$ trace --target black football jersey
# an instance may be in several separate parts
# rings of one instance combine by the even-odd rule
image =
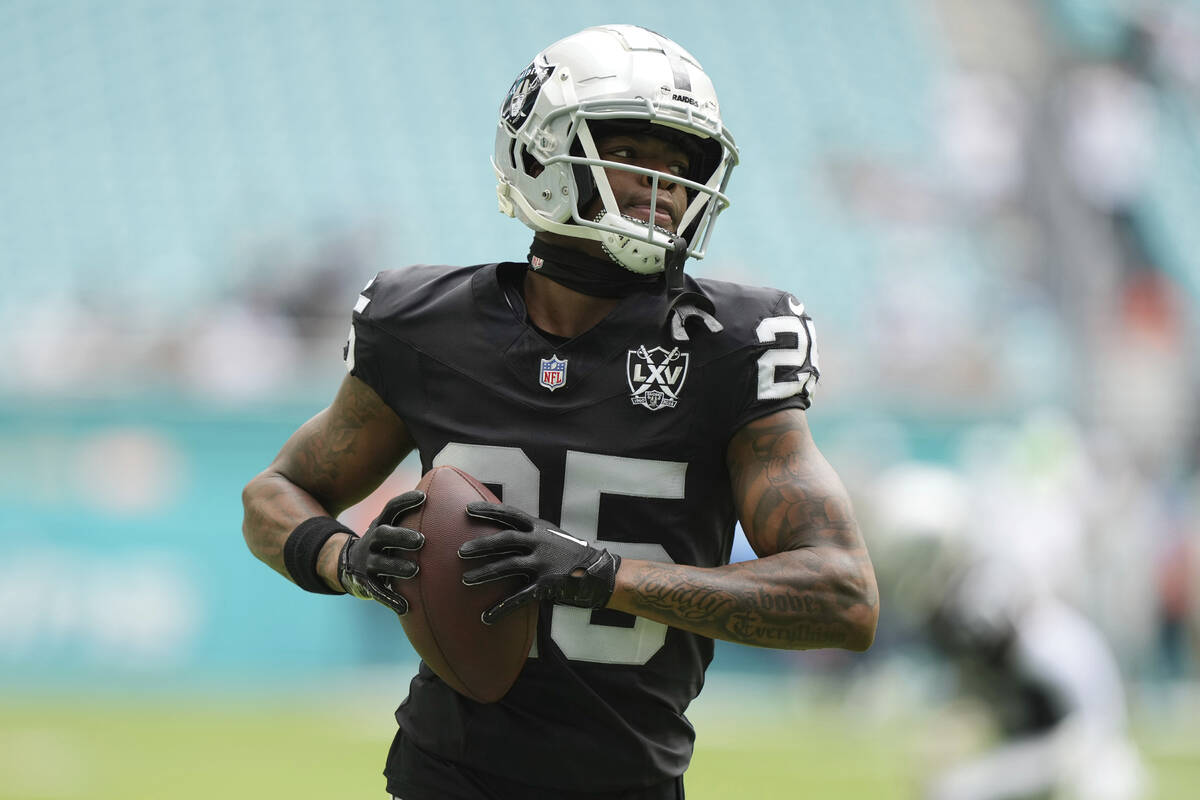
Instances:
[[[419,449],[423,469],[452,463],[490,486],[502,499],[622,556],[710,567],[728,562],[736,518],[725,455],[732,434],[749,420],[785,408],[807,408],[818,373],[811,321],[795,298],[785,292],[688,277],[688,289],[709,297],[724,328],[716,333],[692,328],[689,340],[675,341],[665,320],[665,295],[645,291],[623,299],[603,321],[573,340],[551,340],[529,324],[517,282],[527,265],[510,263],[474,267],[418,266],[378,274],[358,299],[346,355],[349,372],[372,387],[405,423]],[[402,729],[419,747],[448,760],[538,786],[595,791],[648,784],[682,774],[690,760],[694,735],[684,710],[700,690],[714,647],[710,639],[620,612],[542,605],[535,648],[513,689],[497,704],[478,704],[454,692],[423,664],[396,716]]]

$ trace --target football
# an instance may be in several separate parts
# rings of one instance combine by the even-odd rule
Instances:
[[[400,617],[405,633],[419,656],[441,679],[464,696],[481,703],[496,702],[504,696],[515,681],[531,649],[536,629],[538,606],[535,602],[520,608],[490,626],[480,620],[483,612],[524,585],[519,577],[468,587],[461,582],[465,564],[456,552],[464,542],[503,529],[498,524],[468,517],[465,505],[477,501],[499,502],[494,494],[476,479],[453,466],[438,466],[426,473],[415,487],[426,493],[425,503],[401,516],[396,524],[422,532],[426,541],[415,557],[420,569],[414,578],[394,582],[393,587],[409,601],[409,613]]]

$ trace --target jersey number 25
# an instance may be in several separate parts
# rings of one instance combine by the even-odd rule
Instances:
[[[572,534],[625,557],[663,562],[673,562],[665,549],[657,543],[608,542],[600,538],[599,523],[600,500],[603,493],[650,498],[684,500],[686,462],[646,460],[568,450],[566,456],[560,525]],[[554,606],[550,634],[567,659],[634,666],[644,664],[666,643],[667,625],[636,616],[633,628],[591,623],[591,609]],[[541,473],[521,448],[449,442],[433,459],[433,465],[454,464],[484,483],[501,486],[504,501],[539,516]]]

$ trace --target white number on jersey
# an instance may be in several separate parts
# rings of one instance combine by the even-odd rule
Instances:
[[[814,369],[819,369],[815,333],[810,319],[802,316],[804,308],[789,297],[788,304],[793,314],[766,318],[756,327],[756,334],[760,343],[778,343],[780,334],[794,334],[796,339],[796,347],[779,346],[765,352],[758,360],[758,381],[757,398],[761,400],[782,399],[796,395],[806,390],[811,394],[815,388],[816,378],[811,372],[796,373],[786,380],[777,380],[777,368],[782,367],[797,370],[803,368],[807,359]]]
[[[599,528],[600,501],[603,494],[683,500],[687,463],[628,458],[575,451],[567,451],[560,525],[572,534],[625,557],[671,563],[672,559],[660,544],[616,542],[603,540]],[[612,664],[643,665],[666,643],[667,625],[637,616],[633,628],[591,624],[591,610],[557,605],[552,611],[551,636],[568,659]],[[520,448],[456,443],[449,443],[433,458],[433,466],[453,464],[482,482],[502,486],[504,501],[539,517],[540,471]],[[536,656],[536,644],[531,656]]]

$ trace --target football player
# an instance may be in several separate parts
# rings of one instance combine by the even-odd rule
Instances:
[[[683,272],[685,258],[703,258],[738,155],[709,78],[694,57],[670,39],[633,25],[585,29],[546,48],[520,73],[500,107],[494,159],[500,209],[536,231],[526,259],[467,267],[421,266],[380,273],[358,299],[345,355],[349,372],[331,405],[299,429],[244,491],[246,540],[256,556],[307,591],[373,598],[404,614],[403,580],[412,577],[422,534],[390,524],[425,498],[415,491],[396,497],[360,538],[334,517],[370,492],[414,449],[424,469],[451,463],[498,490],[501,505],[473,504],[468,513],[500,522],[507,529],[462,547],[467,585],[520,574],[527,586],[485,614],[491,622],[526,602],[540,603],[536,647],[515,685],[500,703],[478,704],[454,692],[423,664],[396,716],[400,727],[386,764],[387,788],[403,800],[458,798],[680,798],[695,735],[683,712],[701,688],[715,638],[771,648],[868,648],[874,636],[878,600],[873,569],[844,487],[813,441],[805,416],[819,373],[812,321],[793,294],[696,278]],[[760,558],[731,566],[728,562],[737,520]]]
[[[928,642],[951,669],[959,692],[987,711],[993,730],[987,746],[960,759],[942,760],[926,779],[922,797],[932,800],[1134,800],[1143,797],[1148,784],[1139,755],[1128,734],[1125,693],[1116,657],[1095,623],[1058,596],[1012,555],[1011,541],[997,542],[979,533],[973,487],[956,472],[941,466],[911,462],[893,466],[880,476],[869,506],[875,558],[889,606],[905,628]]]

